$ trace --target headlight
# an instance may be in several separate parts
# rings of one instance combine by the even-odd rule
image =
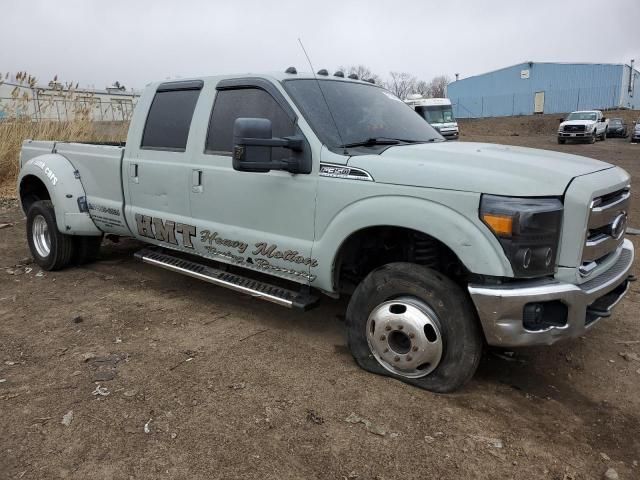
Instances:
[[[491,195],[482,195],[480,210],[480,218],[491,230],[495,234],[512,266],[515,276],[521,278],[528,278],[552,274],[555,270],[558,245],[562,220],[563,204],[558,198],[531,198],[503,197]]]

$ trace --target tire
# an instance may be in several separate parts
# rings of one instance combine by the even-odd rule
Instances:
[[[564,144],[566,143],[566,139],[558,137],[557,142],[558,140],[558,144]]]
[[[470,299],[460,287],[442,274],[422,266],[408,263],[391,263],[373,271],[359,284],[349,302],[346,316],[348,343],[351,353],[359,366],[370,372],[391,377],[432,392],[444,393],[459,389],[471,379],[477,369],[483,349],[483,337]]]
[[[73,236],[74,250],[72,260],[72,262],[78,265],[86,264],[94,261],[98,258],[102,241],[102,236]]]
[[[592,133],[592,134],[588,141],[592,144],[595,144],[597,140],[597,133],[595,129]]]
[[[607,137],[607,130],[604,130],[602,134],[600,139],[602,140],[600,141],[605,141]]]
[[[30,250],[35,262],[43,269],[49,271],[62,269],[70,263],[74,249],[74,245],[72,236],[62,234],[57,227],[53,205],[49,200],[33,202],[27,213],[27,238]]]

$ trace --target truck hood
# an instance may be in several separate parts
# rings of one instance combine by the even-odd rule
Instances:
[[[566,125],[583,125],[587,127],[593,126],[597,122],[590,120],[571,120],[569,121],[565,121],[560,123],[560,127],[564,127]]]
[[[585,157],[551,151],[512,146],[466,142],[439,142],[435,143],[397,146],[389,148],[379,155],[362,155],[351,157],[347,165],[367,170],[376,182],[512,196],[553,196],[562,195],[572,178],[614,167],[607,163]]]

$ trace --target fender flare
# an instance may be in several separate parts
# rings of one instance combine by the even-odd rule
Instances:
[[[95,236],[102,235],[101,231],[97,228],[86,209],[86,194],[76,169],[64,156],[57,154],[45,154],[33,158],[23,164],[18,177],[17,186],[20,200],[21,198],[21,187],[24,179],[30,176],[36,177],[45,185],[54,208],[57,226],[61,233],[72,235]],[[21,200],[21,209],[25,209]]]
[[[415,197],[394,195],[388,196],[370,197],[350,204],[334,216],[322,234],[314,243],[313,254],[314,258],[332,260],[320,262],[314,273],[317,277],[317,287],[333,292],[333,272],[337,258],[343,244],[353,233],[370,227],[388,226],[412,229],[431,236],[441,242],[452,250],[469,271],[479,274],[504,277],[513,277],[512,268],[499,243],[479,218],[476,224],[464,214],[437,202]]]

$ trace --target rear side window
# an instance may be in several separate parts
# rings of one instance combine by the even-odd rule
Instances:
[[[200,89],[174,90],[165,90],[161,92],[160,88],[156,93],[149,111],[142,138],[141,148],[146,149],[151,149],[184,152],[186,147],[190,126]]]
[[[217,92],[210,121],[205,150],[208,153],[231,155],[233,147],[233,131],[234,123],[237,118],[265,118],[272,121],[272,136],[277,137],[291,136],[295,134],[295,123],[285,112],[270,94],[263,90],[256,88],[242,88],[244,89],[221,90]],[[288,158],[292,153],[284,148],[272,148],[272,159]]]

